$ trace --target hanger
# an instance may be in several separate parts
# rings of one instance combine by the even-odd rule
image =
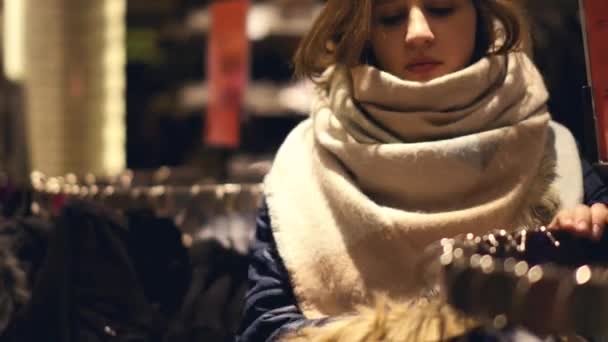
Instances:
[[[46,216],[57,216],[66,202],[74,199],[91,200],[106,206],[120,210],[139,209],[151,209],[158,217],[170,217],[181,223],[185,223],[187,216],[200,216],[209,217],[221,212],[242,211],[253,211],[259,206],[262,195],[262,185],[258,183],[246,184],[200,184],[171,186],[162,184],[168,179],[166,170],[152,180],[160,183],[145,185],[135,185],[133,171],[127,171],[112,179],[101,179],[92,175],[86,175],[81,183],[74,174],[58,177],[49,177],[38,171],[32,172],[30,179],[34,194],[31,209],[34,214]]]

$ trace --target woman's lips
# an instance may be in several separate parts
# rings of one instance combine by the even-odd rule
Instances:
[[[419,63],[415,63],[407,65],[406,69],[411,72],[417,74],[426,74],[434,70],[442,64],[441,62],[423,62]]]

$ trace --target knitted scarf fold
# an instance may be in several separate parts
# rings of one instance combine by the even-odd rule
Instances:
[[[280,149],[265,182],[265,192],[278,249],[289,273],[300,307],[308,318],[337,315],[353,311],[356,306],[368,304],[376,293],[384,293],[392,300],[406,300],[416,297],[423,286],[417,265],[426,246],[437,239],[470,232],[480,234],[493,229],[511,229],[548,223],[559,207],[560,199],[556,187],[556,141],[566,140],[570,151],[578,157],[569,132],[555,125],[566,139],[556,139],[546,106],[547,94],[542,78],[530,60],[522,53],[512,53],[506,56],[487,57],[460,71],[423,83],[402,80],[371,66],[360,66],[350,70],[338,67],[327,70],[327,85],[318,87],[310,117],[292,131]],[[568,203],[579,203],[582,197],[582,180],[574,181],[581,188],[571,193]]]

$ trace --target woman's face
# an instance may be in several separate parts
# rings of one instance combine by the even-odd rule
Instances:
[[[472,0],[375,0],[373,8],[371,43],[374,55],[379,68],[406,80],[424,82],[462,69],[470,64],[475,47],[476,25],[477,17],[475,8]]]

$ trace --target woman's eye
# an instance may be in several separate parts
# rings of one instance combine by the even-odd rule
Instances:
[[[438,17],[445,17],[450,15],[454,12],[455,8],[451,7],[428,7],[430,8],[426,8],[426,10],[430,15]]]
[[[405,20],[406,16],[405,14],[401,13],[398,14],[383,16],[380,18],[380,22],[383,26],[392,27],[396,26],[400,24]]]

